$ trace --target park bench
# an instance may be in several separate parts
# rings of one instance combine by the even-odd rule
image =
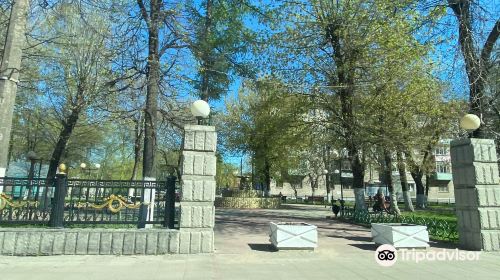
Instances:
[[[281,195],[271,195],[272,198],[280,198],[282,203],[286,203],[287,196]]]
[[[321,202],[319,203],[324,204],[325,200],[325,197],[321,196],[308,196],[307,195],[306,200],[308,203],[312,202],[313,204],[317,202]]]

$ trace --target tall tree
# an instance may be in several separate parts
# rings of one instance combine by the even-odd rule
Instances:
[[[482,47],[477,46],[480,41],[478,37],[474,32],[475,20],[473,14],[474,5],[479,5],[476,1],[466,0],[448,0],[448,5],[452,10],[458,21],[458,39],[460,47],[465,63],[465,68],[469,83],[469,94],[470,112],[476,114],[483,120],[486,107],[485,109],[485,91],[488,78],[488,72],[492,66],[491,55],[495,44],[500,34],[500,18],[497,19],[487,36]],[[480,128],[473,132],[473,137],[481,138],[485,137],[483,125]]]
[[[143,20],[146,22],[148,38],[148,54],[146,70],[147,88],[145,114],[144,118],[145,122],[144,135],[143,164],[143,177],[155,177],[154,170],[156,142],[157,112],[158,95],[160,91],[159,87],[160,81],[160,51],[159,47],[160,41],[159,35],[160,25],[162,22],[163,0],[150,0],[149,12],[142,0],[137,0]]]
[[[110,29],[104,18],[97,13],[93,13],[81,6],[76,6],[69,2],[61,2],[54,9],[52,15],[48,17],[45,27],[46,34],[51,34],[58,39],[45,46],[47,53],[54,57],[50,60],[42,61],[39,66],[39,71],[45,74],[45,82],[43,88],[45,94],[55,100],[53,109],[60,117],[60,131],[50,159],[49,168],[47,175],[48,180],[52,180],[72,134],[78,122],[82,115],[89,116],[86,111],[95,101],[98,95],[108,90],[108,82],[112,72],[110,62],[114,53],[106,47],[106,39]],[[82,13],[89,15],[83,18]],[[63,45],[63,48],[57,48],[58,45]]]
[[[403,50],[408,50],[417,45],[414,34],[425,20],[433,20],[431,16],[418,14],[414,9],[415,1],[389,1],[385,0],[367,1],[344,1],[310,0],[308,1],[287,1],[276,9],[277,16],[273,24],[272,42],[280,42],[273,46],[272,64],[289,81],[314,89],[320,94],[331,96],[323,107],[330,119],[330,127],[343,141],[343,145],[348,151],[348,155],[353,175],[353,184],[356,200],[356,211],[366,211],[364,196],[365,155],[363,153],[369,143],[365,139],[369,131],[363,123],[369,115],[364,114],[364,104],[360,103],[368,93],[377,99],[377,94],[385,88],[379,89],[376,72],[381,68],[392,67],[394,73],[401,63],[405,63]],[[384,77],[381,83],[390,82],[390,77]]]
[[[206,101],[210,99],[216,100],[226,93],[233,78],[233,74],[240,74],[246,76],[252,75],[248,62],[244,60],[245,56],[249,51],[254,37],[253,32],[245,25],[244,20],[254,8],[248,0],[204,0],[199,2],[188,1],[187,6],[191,32],[192,36],[188,36],[188,43],[194,58],[199,64],[196,70],[198,76],[194,86],[200,98]]]
[[[397,167],[400,178],[403,196],[403,198],[405,205],[405,210],[407,211],[414,212],[414,209],[411,197],[409,191],[408,181],[407,176],[407,172],[406,165],[404,159],[403,154],[400,149],[397,152]]]
[[[247,152],[252,155],[257,177],[264,184],[266,193],[270,190],[271,179],[280,177],[283,170],[297,169],[299,154],[304,144],[303,137],[307,135],[306,128],[302,120],[307,111],[307,100],[302,97],[293,94],[276,79],[264,79],[254,82],[248,81],[241,90],[237,100],[232,100],[226,104],[227,114],[224,119],[225,123],[222,134],[226,141],[229,148],[236,151]]]
[[[178,27],[178,14],[175,10],[177,3],[170,3],[172,8],[161,0],[137,0],[140,15],[145,25],[145,29],[147,36],[147,44],[148,48],[145,74],[146,76],[146,100],[144,112],[143,173],[143,177],[155,177],[155,156],[157,144],[158,114],[159,112],[158,107],[159,97],[162,92],[160,86],[165,76],[175,64],[176,60],[174,55],[169,55],[167,60],[161,59],[172,50],[183,48],[183,44],[179,44],[182,37],[181,32]],[[166,70],[162,69],[162,63],[166,66]]]
[[[386,149],[384,151],[383,149],[384,165],[384,173],[385,182],[388,187],[390,198],[391,212],[392,212],[397,215],[400,215],[400,211],[397,202],[397,197],[395,191],[393,180],[392,172],[393,164],[392,155],[390,151]]]

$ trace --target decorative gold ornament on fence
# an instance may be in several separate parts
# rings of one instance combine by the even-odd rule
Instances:
[[[113,194],[106,198],[104,203],[100,204],[84,203],[79,203],[75,206],[78,208],[90,207],[96,209],[102,209],[106,207],[107,207],[109,211],[113,213],[117,213],[123,209],[124,208],[134,209],[138,209],[141,205],[141,203],[128,203],[124,197],[120,195],[115,195]]]
[[[12,197],[4,193],[0,193],[0,210],[3,210],[7,205],[13,208],[21,208],[26,206],[26,205],[30,206],[29,205],[31,202],[33,206],[36,207],[38,206],[38,202],[36,201],[23,201],[15,202]]]

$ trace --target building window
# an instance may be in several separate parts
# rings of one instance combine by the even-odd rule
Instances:
[[[450,171],[450,167],[449,163],[445,162],[436,162],[436,172],[439,173],[451,173]]]
[[[408,189],[410,192],[414,192],[415,190],[415,184],[413,183],[408,183]]]
[[[435,155],[439,155],[444,156],[449,154],[448,152],[448,148],[444,146],[440,146],[435,149]]]
[[[443,185],[445,186],[439,186],[438,191],[441,192],[449,192],[449,188],[448,185]]]

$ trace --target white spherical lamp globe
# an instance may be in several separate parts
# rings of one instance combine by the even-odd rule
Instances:
[[[339,159],[340,155],[338,151],[337,150],[333,150],[332,154],[333,158],[337,159],[338,157]]]
[[[32,151],[29,151],[26,156],[28,160],[36,160],[38,156],[37,156],[36,152]]]
[[[196,117],[205,118],[209,116],[210,112],[210,107],[208,103],[206,101],[202,100],[198,100],[194,102],[193,102],[191,106],[191,113]]]
[[[324,176],[325,175],[328,174],[328,170],[326,169],[324,170],[323,171]]]
[[[85,163],[81,163],[80,166],[83,170],[84,169],[86,168],[86,164]]]
[[[480,119],[477,115],[473,114],[466,114],[460,121],[460,127],[466,130],[472,131],[477,129],[479,128],[481,123]]]
[[[96,163],[95,166],[95,168],[99,169],[101,166],[99,163]]]

